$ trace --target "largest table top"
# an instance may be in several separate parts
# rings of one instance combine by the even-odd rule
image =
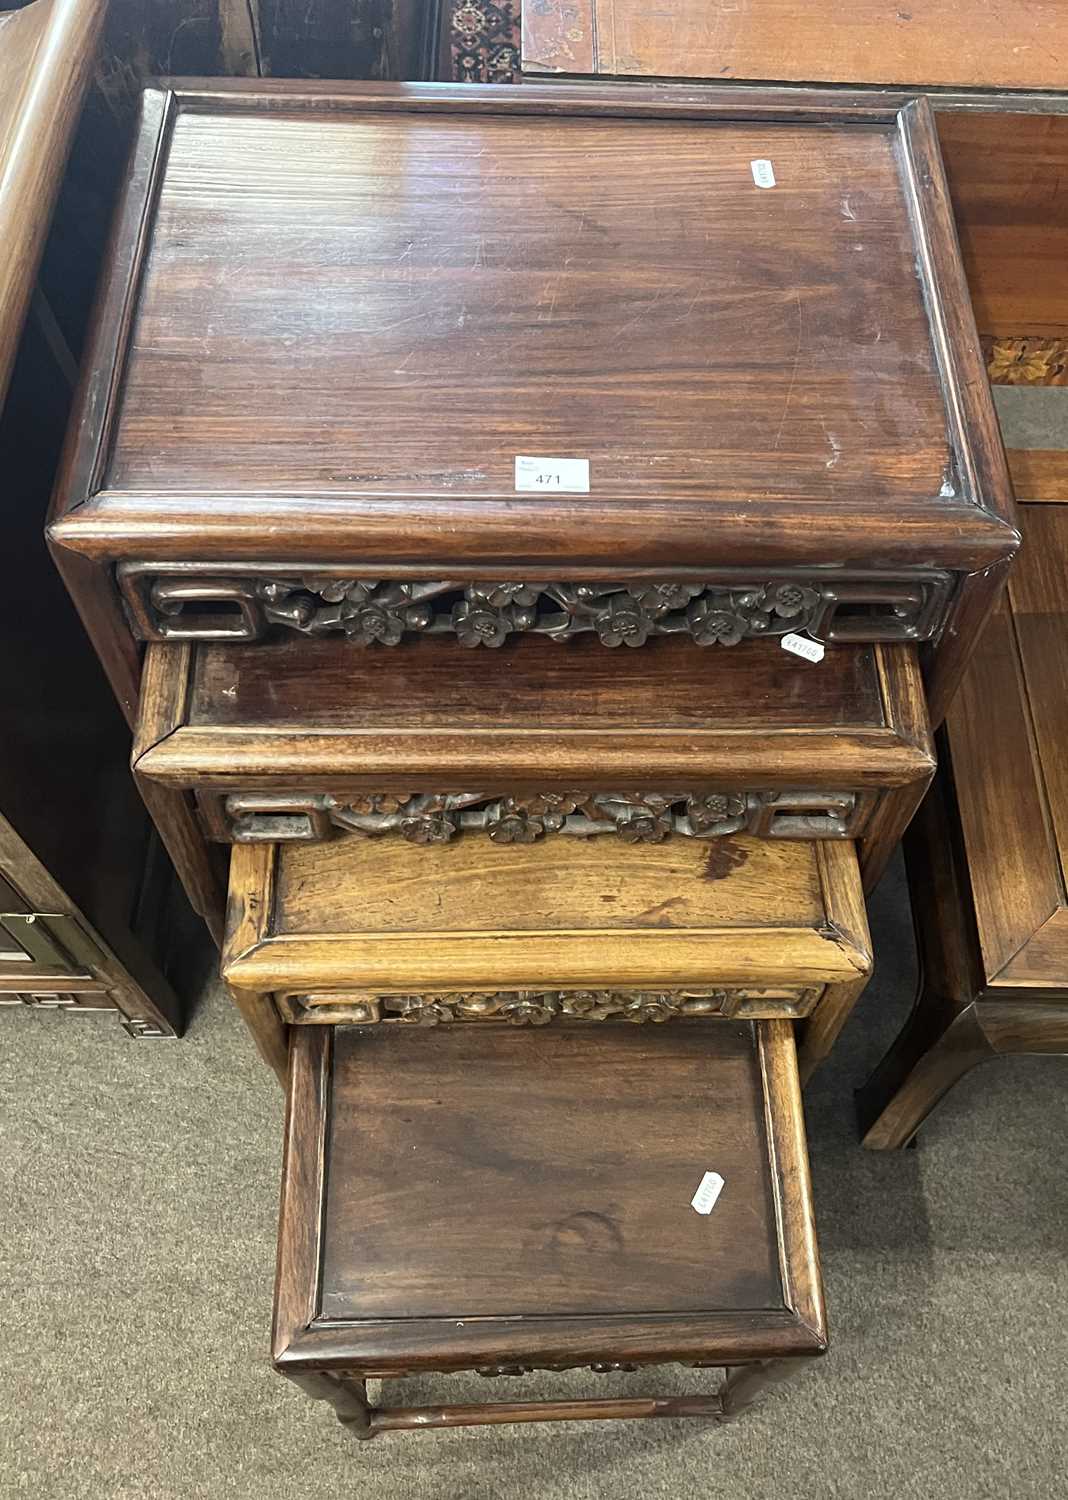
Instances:
[[[450,566],[554,569],[783,566],[981,568],[1012,551],[1008,490],[926,108],[758,102],[705,90],[298,85],[221,81],[150,91],[118,230],[88,387],[65,481],[58,542],[99,559],[270,559]],[[514,475],[517,456],[588,460],[589,492],[519,492]],[[775,186],[759,186],[752,163],[768,161]]]

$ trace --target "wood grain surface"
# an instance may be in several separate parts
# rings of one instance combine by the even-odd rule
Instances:
[[[1049,817],[1064,877],[1068,851],[1068,506],[1028,507],[1026,518],[1028,545],[1019,567],[1010,578],[1009,597],[1035,739],[1035,750],[1048,801]]]
[[[294,1036],[276,1307],[275,1364],[349,1419],[329,1381],[355,1386],[362,1375],[501,1366],[688,1359],[730,1365],[822,1351],[826,1338],[791,1031],[787,1023],[698,1028],[662,1047],[629,1027],[615,1032],[592,1072],[588,1036],[540,1047],[536,1037],[513,1031],[490,1042],[451,1034],[438,1057],[433,1036],[401,1037],[383,1046],[375,1034],[344,1028]],[[450,1425],[467,1420],[508,1421],[508,1402],[483,1407],[399,1409],[382,1426]],[[543,1417],[669,1415],[667,1405],[646,1401],[541,1408]],[[695,1215],[689,1201],[714,1157],[727,1183],[711,1216]],[[680,1403],[675,1415],[716,1415],[715,1399]],[[678,1122],[652,1139],[643,1126],[651,1109]],[[523,1089],[528,1128],[516,1131],[516,1087]],[[521,1403],[514,1419],[534,1420],[535,1407]]]
[[[1013,484],[1020,502],[1031,504],[1044,502],[1056,504],[1068,504],[1068,449],[1009,449],[1007,455]]]
[[[1063,249],[1068,228],[1068,209],[1060,186],[1068,169],[1068,113],[1045,112],[1004,114],[994,108],[937,112],[937,126],[977,325],[982,334],[1010,337],[1031,335],[1064,336],[1068,331],[1068,265]]]
[[[726,1022],[713,1035],[707,1027],[653,1037],[640,1028],[541,1034],[507,1028],[478,1047],[461,1028],[432,1035],[341,1028],[335,1036],[320,1316],[330,1319],[585,1315],[784,1307],[759,1066],[752,1026]],[[718,1170],[727,1183],[711,1217],[695,1213],[689,1202],[708,1169]],[[670,1127],[660,1116],[670,1098]]]
[[[592,493],[683,498],[842,497],[861,486],[905,503],[938,494],[947,461],[938,388],[891,137],[866,131],[824,132],[817,155],[807,129],[723,123],[699,134],[689,125],[571,123],[563,140],[558,121],[504,120],[493,130],[449,118],[328,121],[187,115],[175,123],[144,275],[106,486],[123,492],[186,487],[193,476],[205,490],[498,494],[512,489],[515,452],[579,454],[591,460]],[[773,154],[779,191],[755,191],[748,162]],[[581,207],[570,207],[567,181],[580,169],[587,180]],[[773,270],[791,258],[789,287]]]
[[[1068,979],[1068,905],[1065,894],[1065,852],[1068,835],[1068,761],[1065,754],[1065,705],[1068,700],[1068,648],[1064,637],[1068,607],[1064,570],[1068,561],[1068,511],[1049,504],[1022,507],[1026,542],[1007,597],[987,629],[946,723],[986,981],[1007,986],[1056,986]],[[990,705],[996,705],[996,734],[989,731]]]
[[[825,0],[799,8],[789,0],[679,0],[671,6],[653,7],[636,0],[536,0],[523,6],[523,72],[544,71],[594,75],[950,86],[1009,89],[1064,89],[1068,83],[1068,69],[1062,52],[1064,12],[1057,0],[1020,0],[1005,12],[976,0],[919,0],[905,9],[874,0],[856,0],[846,8]]]
[[[117,351],[108,406],[86,422],[62,485],[68,514],[52,531],[58,544],[94,555],[161,559],[323,558],[548,568],[612,561],[618,566],[727,565],[944,562],[970,570],[1014,548],[1001,455],[984,452],[986,388],[970,379],[967,349],[943,336],[963,292],[924,109],[730,99],[717,90],[609,89],[338,85],[322,91],[225,80],[167,95],[148,113],[102,327],[99,366]],[[590,459],[590,496],[516,496],[512,462],[519,451]],[[750,160],[774,157],[778,188],[755,187]],[[571,185],[580,167],[586,188],[576,209]]]
[[[710,660],[688,641],[664,638],[635,651],[609,652],[588,638],[565,643],[522,636],[498,651],[474,654],[450,640],[415,639],[384,661],[380,652],[357,648],[344,638],[272,640],[255,649],[225,644],[151,645],[147,648],[142,719],[134,757],[140,773],[171,786],[216,790],[478,789],[515,791],[521,784],[613,786],[704,785],[847,789],[922,783],[933,766],[915,647],[829,647],[822,665],[801,667],[773,642],[742,642]]]
[[[628,848],[625,854],[573,839],[522,849],[472,839],[436,847],[343,840],[327,845],[235,845],[231,855],[230,918],[222,972],[237,986],[260,991],[400,990],[622,987],[666,988],[725,981],[792,985],[855,982],[870,971],[870,950],[854,849],[848,843],[782,843],[737,836],[700,848],[689,840]]]

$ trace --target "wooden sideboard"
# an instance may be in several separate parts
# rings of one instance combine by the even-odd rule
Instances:
[[[50,306],[35,281],[104,15],[103,0],[36,0],[0,17],[0,461],[5,485],[5,576],[0,608],[0,694],[4,715],[0,752],[0,1005],[10,1010],[45,1009],[115,1017],[134,1037],[172,1036],[181,1023],[181,1005],[161,971],[161,903],[167,875],[153,857],[156,841],[126,765],[129,737],[104,675],[50,561],[42,536],[49,491],[68,413],[73,360]]]

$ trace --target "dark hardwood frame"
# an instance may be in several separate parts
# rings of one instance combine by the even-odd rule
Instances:
[[[768,1386],[827,1348],[827,1336],[793,1033],[789,1022],[772,1021],[756,1028],[766,1102],[766,1127],[779,1236],[784,1310],[702,1314],[563,1317],[342,1321],[321,1317],[319,1292],[333,1032],[324,1026],[298,1029],[292,1038],[273,1334],[274,1366],[314,1398],[329,1401],[356,1437],[367,1440],[381,1432],[529,1421],[690,1416],[722,1421],[736,1416]],[[373,1408],[366,1403],[365,1379],[515,1364],[553,1366],[625,1362],[640,1365],[679,1362],[728,1367],[728,1376],[718,1392],[701,1396]]]
[[[363,736],[348,729],[304,735],[298,719],[289,732],[189,728],[189,704],[198,645],[184,641],[147,647],[133,763],[138,783],[196,906],[217,933],[225,877],[207,840],[231,838],[222,807],[226,795],[258,792],[298,798],[323,792],[389,791],[395,786],[432,790],[465,785],[508,792],[524,779],[550,785],[684,785],[715,790],[740,786],[785,792],[818,789],[856,792],[861,817],[860,861],[866,889],[875,885],[929,783],[935,763],[920,675],[910,647],[874,645],[885,727],[862,730],[793,733],[787,728],[765,737],[717,730],[644,732],[631,746],[614,746],[611,767],[607,767],[605,738],[594,730],[527,734],[520,748],[492,725],[433,737],[429,742],[406,736],[402,747],[392,735],[384,746],[380,730]]]
[[[217,515],[209,535],[186,517],[189,496],[174,494],[152,500],[110,495],[101,489],[133,309],[171,126],[179,110],[209,110],[448,111],[677,119],[720,117],[883,126],[895,132],[904,169],[961,495],[945,503],[937,518],[903,516],[888,565],[927,567],[950,536],[960,583],[943,635],[928,654],[928,691],[932,722],[940,721],[1018,543],[1011,491],[997,423],[989,400],[930,107],[923,98],[830,90],[755,89],[686,85],[541,85],[527,90],[504,86],[334,84],[314,89],[299,81],[190,80],[147,91],[83,384],[80,421],[73,424],[55,501],[51,538],[55,555],[127,713],[133,718],[139,672],[138,653],[116,594],[110,568],[117,557],[158,560],[161,566],[191,559],[240,564],[262,545],[255,495],[237,496],[228,513]],[[445,516],[459,523],[465,514],[463,496],[431,502],[418,523],[410,515],[401,539],[390,516],[352,491],[341,523],[333,506],[317,517],[309,496],[272,500],[276,524],[293,523],[287,563],[324,558],[341,567],[376,544],[428,576],[448,576],[434,556],[436,525]],[[763,525],[758,533],[716,534],[716,561],[727,567],[822,565],[849,558],[866,526],[885,530],[885,512],[825,506],[803,527]],[[509,496],[479,499],[484,556],[515,557],[531,549]],[[636,529],[630,547],[635,569],[679,576]],[[553,573],[581,564],[581,542],[564,528]],[[678,540],[685,509],[671,505],[674,557],[690,543]],[[500,578],[518,576],[515,566],[493,565]],[[690,538],[700,551],[702,522]]]

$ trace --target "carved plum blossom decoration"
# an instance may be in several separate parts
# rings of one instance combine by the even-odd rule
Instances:
[[[494,842],[528,844],[536,842],[546,831],[544,821],[531,815],[529,810],[515,804],[511,798],[501,805],[500,814],[486,823],[486,831]]]
[[[629,843],[660,843],[673,831],[673,821],[668,813],[650,808],[646,810],[632,813],[620,819],[616,826],[620,838]]]
[[[449,1022],[454,1019],[454,1010],[449,998],[420,995],[382,996],[382,1005],[385,1011],[393,1013],[398,1020],[411,1024],[432,1025]]]
[[[730,793],[716,793],[704,796],[689,797],[686,802],[686,816],[695,834],[700,835],[714,832],[723,833],[743,828],[746,817],[746,798],[742,795]]]
[[[452,635],[466,645],[496,648],[517,633],[536,633],[561,641],[592,632],[608,647],[643,645],[652,636],[683,634],[701,645],[735,645],[742,639],[805,630],[826,638],[840,604],[854,600],[873,611],[870,630],[858,632],[858,615],[851,614],[849,639],[929,639],[940,627],[953,583],[950,575],[930,573],[921,578],[785,576],[752,582],[731,573],[715,580],[607,582],[596,583],[432,580],[404,582],[330,574],[250,576],[239,571],[161,573],[141,563],[121,565],[121,584],[139,633],[147,639],[217,638],[258,639],[275,626],[314,636],[343,631],[356,645],[395,645],[416,634]],[[213,603],[222,618],[212,621]]]
[[[646,612],[654,619],[658,619],[668,612],[685,609],[689,601],[702,593],[702,586],[698,584],[652,584],[646,585],[630,586],[628,590]]]
[[[549,1023],[556,1013],[557,1008],[553,995],[531,992],[518,992],[514,994],[507,994],[502,997],[497,1012],[503,1015],[511,1025],[540,1025]]]
[[[623,1019],[639,1024],[649,1021],[660,1024],[679,1014],[679,1004],[677,998],[669,993],[657,993],[643,992],[635,995],[627,1001],[622,1010]]]
[[[399,644],[405,630],[404,617],[373,604],[369,604],[344,613],[344,629],[347,636],[357,644],[368,645],[377,642],[387,646]]]
[[[400,821],[399,827],[403,837],[413,843],[422,844],[447,843],[457,831],[457,824],[445,813],[429,813],[413,816],[403,817]]]
[[[594,616],[594,623],[602,644],[609,647],[625,644],[629,647],[643,646],[654,624],[654,620],[629,591],[610,596],[606,607]]]
[[[541,1026],[555,1021],[596,1022],[607,1020],[660,1024],[674,1018],[729,1014],[732,1007],[746,1004],[755,991],[696,989],[658,992],[601,990],[597,991],[526,990],[425,995],[362,995],[358,997],[340,997],[330,1005],[333,1012],[340,1002],[346,1009],[345,1021],[352,1024],[399,1023],[425,1026],[450,1022],[495,1020],[504,1024]],[[316,1003],[301,1004],[302,996],[289,997],[294,1020],[314,1016]],[[798,991],[798,1003],[805,1003],[812,991]]]
[[[715,644],[730,646],[738,643],[748,634],[754,635],[763,634],[767,628],[767,616],[757,611],[731,608],[729,596],[719,595],[693,600],[687,610],[687,620],[693,640],[700,646]]]
[[[820,597],[817,590],[795,583],[782,583],[768,586],[765,591],[765,604],[772,612],[780,617],[790,619],[816,608]]]
[[[741,831],[767,837],[855,837],[861,830],[868,803],[855,792],[716,792],[710,793],[617,791],[592,793],[577,790],[565,792],[520,792],[504,797],[482,792],[365,794],[229,795],[224,804],[230,835],[237,842],[323,839],[340,830],[367,839],[395,833],[417,845],[445,844],[464,832],[486,832],[496,843],[526,845],[559,833],[582,837],[616,834],[625,843],[657,843],[673,835],[709,840]]]
[[[577,991],[562,994],[560,998],[560,1011],[562,1015],[584,1020],[600,1020],[617,1013],[621,1007],[621,1001],[619,996],[610,991]]]

